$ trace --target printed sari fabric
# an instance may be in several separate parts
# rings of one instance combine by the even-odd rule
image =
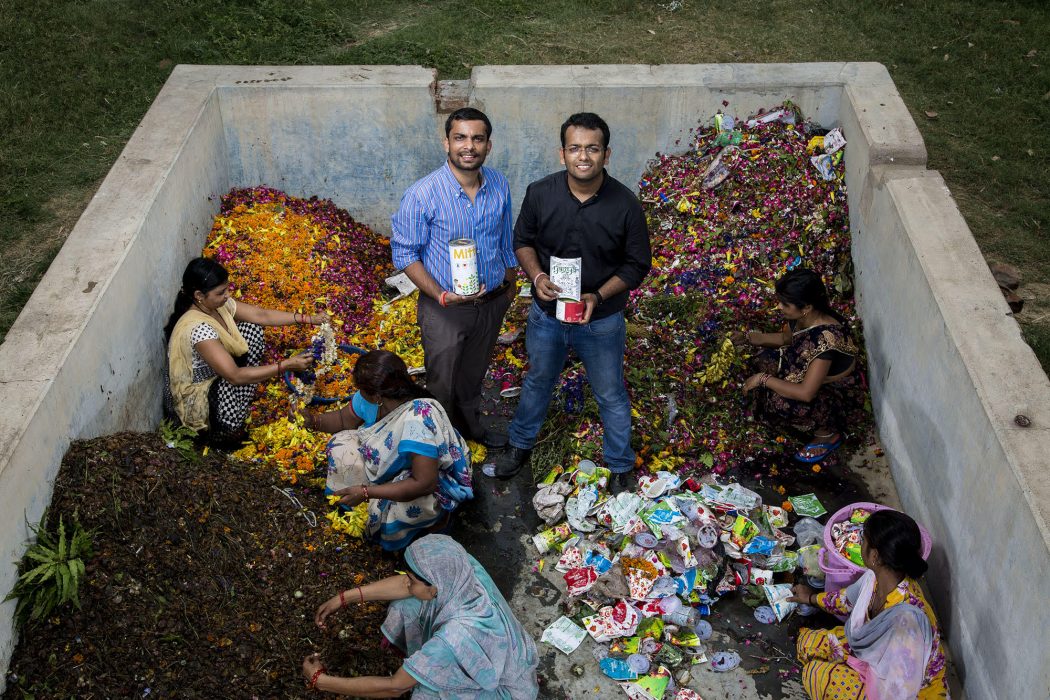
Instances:
[[[858,352],[846,326],[828,324],[815,326],[793,333],[791,343],[778,350],[763,351],[758,358],[759,369],[786,381],[801,383],[812,361],[819,358],[832,360],[832,368],[824,384],[810,402],[786,398],[767,388],[757,393],[761,411],[771,419],[788,424],[800,430],[810,432],[823,427],[840,432],[844,429],[848,402],[855,400],[855,375],[851,373],[851,365]]]
[[[948,700],[949,694],[945,678],[946,659],[935,615],[915,580],[904,579],[888,597],[883,611],[869,620],[866,613],[875,575],[867,571],[862,579],[846,589],[817,595],[816,603],[829,613],[849,616],[848,624],[829,630],[801,629],[797,640],[797,656],[803,666],[802,679],[805,690],[813,700],[876,700],[916,698],[920,700]]]
[[[327,445],[328,473],[326,494],[349,486],[392,483],[410,477],[413,455],[435,458],[440,463],[437,490],[408,502],[374,499],[369,501],[366,535],[387,550],[402,550],[420,533],[442,522],[463,501],[473,497],[469,447],[453,426],[437,400],[417,399],[407,401],[371,426],[336,433]]]
[[[537,655],[534,642],[524,629],[484,568],[455,541],[445,535],[426,535],[406,549],[406,561],[415,574],[435,586],[438,592],[436,599],[424,601],[412,597],[392,603],[382,629],[387,639],[405,653],[404,669],[419,682],[412,695],[413,700],[441,698],[451,700],[531,700],[539,696],[536,675]]]

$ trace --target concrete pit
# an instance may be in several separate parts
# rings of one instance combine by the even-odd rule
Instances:
[[[62,454],[71,440],[127,429],[151,430],[160,418],[161,329],[185,261],[200,251],[222,192],[265,183],[296,195],[329,197],[359,220],[383,232],[404,188],[442,161],[438,138],[445,111],[463,102],[483,109],[495,124],[490,164],[506,173],[517,203],[529,182],[557,168],[557,127],[566,114],[587,109],[606,116],[614,135],[611,174],[633,184],[656,151],[675,152],[691,128],[728,102],[738,116],[790,99],[824,128],[841,127],[849,143],[847,173],[858,306],[865,327],[873,403],[880,436],[902,506],[928,528],[936,542],[928,581],[965,694],[977,698],[1050,697],[1050,645],[1030,644],[1031,631],[1047,628],[1050,591],[1050,434],[1050,383],[1022,336],[941,176],[926,169],[925,145],[884,67],[865,63],[629,66],[476,66],[469,81],[439,84],[431,70],[408,66],[268,67],[177,66],[0,347],[0,590],[10,590],[27,536],[26,522],[36,522],[48,503]],[[496,548],[478,555],[488,565],[513,552],[528,559],[522,539],[533,523],[524,482],[505,495],[485,493],[468,513]],[[0,608],[0,668],[6,669],[14,644],[11,601]],[[518,600],[529,595],[528,573],[499,580]],[[774,687],[718,688],[728,698],[775,692]],[[561,667],[544,667],[568,694],[577,692]]]

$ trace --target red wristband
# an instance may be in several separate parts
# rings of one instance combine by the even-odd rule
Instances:
[[[346,603],[343,590],[339,590],[340,609],[345,609],[346,607]]]
[[[310,680],[307,684],[307,689],[316,689],[316,685],[318,680],[321,675],[327,672],[326,668],[322,666],[313,674]]]
[[[444,307],[448,306],[447,305],[446,300],[448,292],[443,290],[439,298],[439,304]]]
[[[363,590],[361,586],[358,586],[358,589],[360,597],[360,603],[363,604],[365,603],[365,599],[363,594]]]

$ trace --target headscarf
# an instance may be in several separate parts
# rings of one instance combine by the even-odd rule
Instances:
[[[383,628],[384,634],[408,654],[403,666],[422,686],[414,697],[468,698],[533,699],[538,693],[535,671],[537,662],[535,646],[482,566],[449,536],[427,535],[406,548],[405,559],[412,571],[437,588],[437,598],[427,601],[411,598],[392,604]]]
[[[869,700],[911,700],[916,698],[921,687],[929,661],[933,639],[933,631],[928,618],[922,610],[908,603],[898,603],[887,608],[870,620],[867,619],[867,611],[873,595],[876,581],[874,572],[868,569],[861,578],[847,589],[846,594],[853,605],[852,611],[845,624],[845,632],[852,654],[846,662],[861,675]]]

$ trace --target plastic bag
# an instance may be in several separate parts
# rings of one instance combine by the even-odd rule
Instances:
[[[799,520],[795,525],[793,530],[795,534],[797,542],[800,547],[804,547],[823,542],[824,526],[818,521],[813,518],[805,517]]]

